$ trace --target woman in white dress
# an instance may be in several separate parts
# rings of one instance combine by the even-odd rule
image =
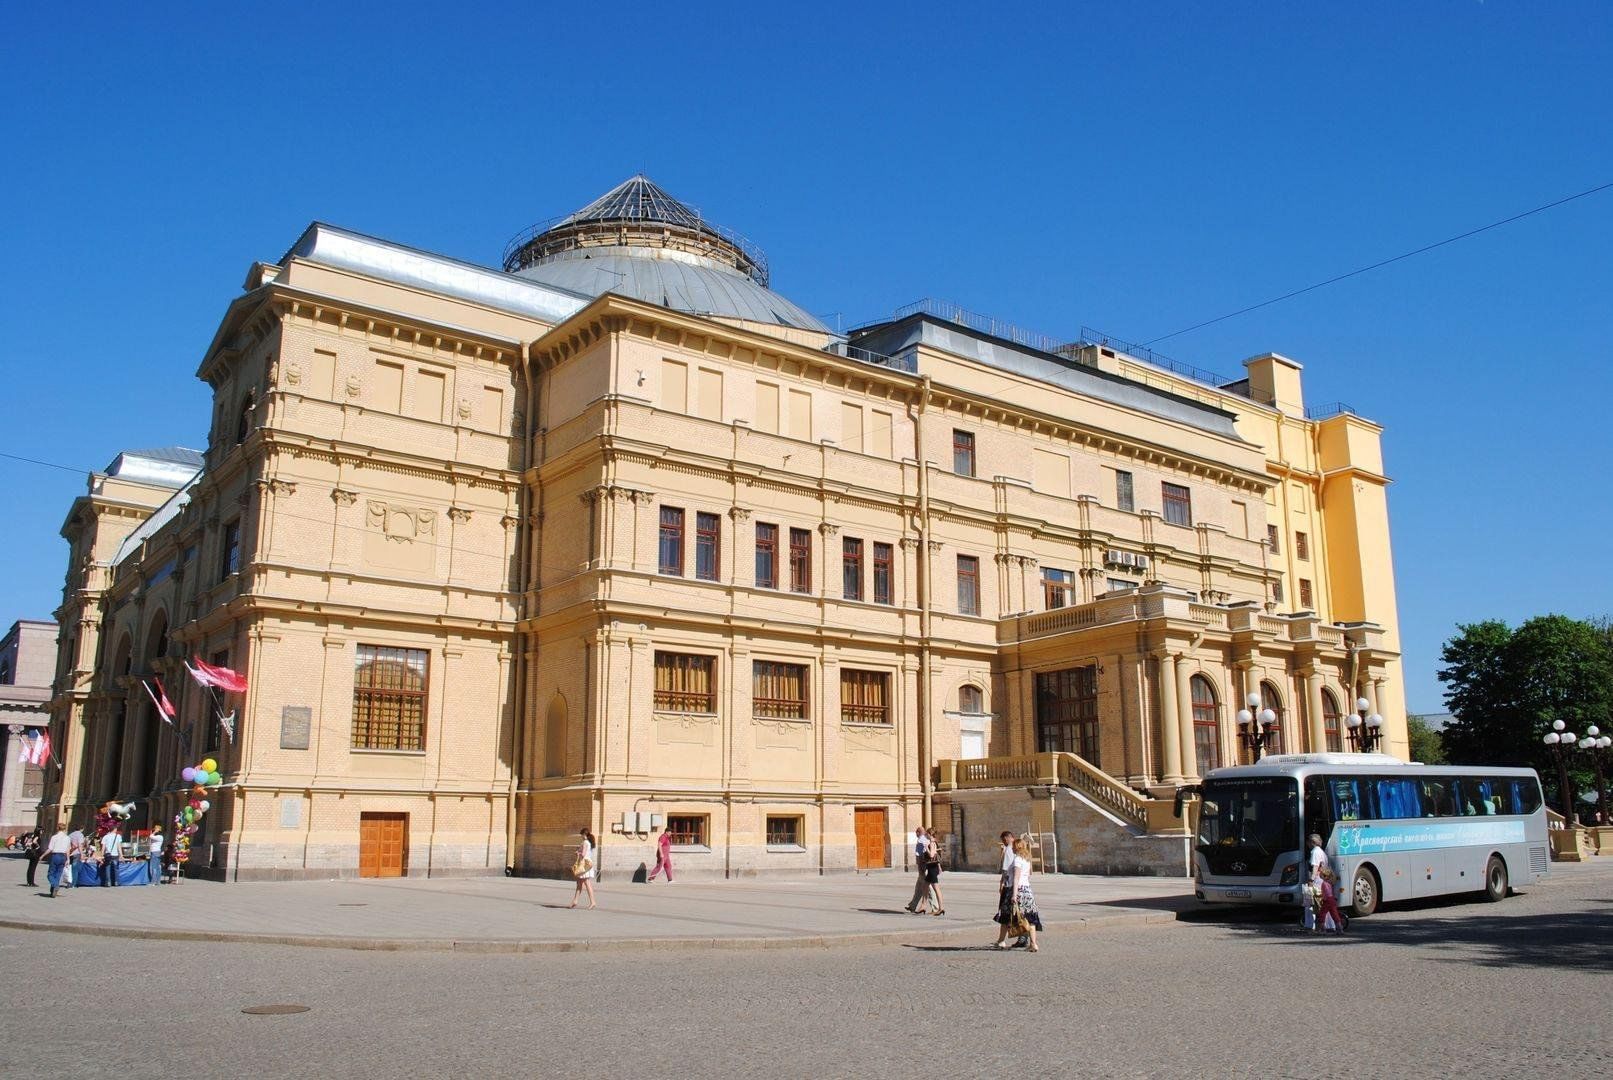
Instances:
[[[577,849],[573,865],[573,872],[576,885],[570,908],[575,908],[585,892],[588,899],[588,909],[594,909],[596,905],[593,883],[597,869],[595,858],[596,845],[594,836],[589,829],[583,828],[580,833],[582,839]]]

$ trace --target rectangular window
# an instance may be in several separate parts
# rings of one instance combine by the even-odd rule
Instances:
[[[1119,510],[1130,512],[1135,512],[1135,504],[1133,480],[1133,475],[1130,471],[1116,470],[1115,476],[1116,482],[1116,505]]]
[[[868,449],[871,454],[888,459],[893,456],[893,437],[894,415],[888,412],[873,410],[870,415],[870,430],[868,436]]]
[[[1267,529],[1267,548],[1273,554],[1280,554],[1279,532],[1278,526],[1274,524],[1268,524]]]
[[[1284,594],[1283,585],[1281,579],[1273,579],[1272,586],[1273,601],[1279,604],[1283,602]]]
[[[427,702],[428,652],[424,650],[359,644],[355,662],[352,745],[357,749],[423,751]]]
[[[660,510],[659,527],[659,573],[664,574],[682,576],[684,568],[684,509],[663,506]]]
[[[791,591],[805,594],[810,592],[812,587],[811,580],[812,546],[810,529],[791,528],[790,533],[790,559]]]
[[[1087,666],[1037,674],[1035,707],[1038,747],[1040,752],[1065,752],[1078,754],[1096,766],[1098,761],[1097,665]]]
[[[843,722],[852,723],[891,724],[889,703],[889,674],[884,672],[841,669],[841,710]]]
[[[1050,610],[1070,606],[1075,602],[1074,575],[1072,571],[1044,567],[1042,574],[1045,609]]]
[[[1305,610],[1314,610],[1313,588],[1310,580],[1301,578],[1299,582],[1299,596],[1301,608]]]
[[[720,371],[700,367],[698,371],[698,415],[709,420],[721,421],[723,414],[723,377]]]
[[[780,432],[780,387],[773,383],[757,382],[756,388],[755,427],[757,431],[775,434]]]
[[[1106,590],[1109,592],[1115,592],[1126,591],[1137,587],[1137,582],[1127,579],[1120,579],[1111,577],[1106,579]]]
[[[1304,532],[1296,532],[1294,535],[1294,552],[1297,559],[1309,561],[1308,538],[1308,534]]]
[[[964,430],[954,430],[953,437],[954,471],[957,475],[972,477],[976,475],[975,438],[974,433]]]
[[[220,565],[220,581],[238,572],[240,553],[240,524],[238,520],[226,524],[223,529]]]
[[[978,615],[980,610],[979,561],[977,557],[959,555],[957,559],[957,598],[959,614]]]
[[[843,402],[841,406],[841,447],[849,452],[863,453],[863,410],[861,406]]]
[[[718,515],[709,513],[697,513],[696,550],[696,578],[708,581],[718,581],[720,573],[720,519]]]
[[[414,412],[417,417],[432,421],[441,421],[446,392],[446,376],[442,373],[416,369],[414,383]]]
[[[688,368],[686,364],[668,359],[663,359],[661,367],[661,389],[662,407],[670,412],[687,413],[688,403]]]
[[[1192,523],[1190,492],[1188,488],[1166,482],[1162,484],[1163,515],[1166,522],[1177,525],[1190,527]]]
[[[766,820],[766,845],[771,848],[804,848],[804,837],[803,820],[800,816],[781,816],[767,815]]]
[[[762,588],[777,588],[778,527],[774,524],[758,523],[756,527],[755,552],[755,586]]]
[[[216,751],[220,749],[222,744],[221,726],[215,716],[209,721],[203,721],[207,732],[205,742],[207,751]],[[210,662],[216,667],[226,668],[230,667],[230,650],[221,650],[214,653]]]
[[[401,414],[405,368],[401,365],[375,360],[375,402],[378,409]]]
[[[789,394],[789,416],[790,428],[788,435],[792,438],[804,441],[811,441],[813,437],[812,428],[812,396],[808,391],[790,389]]]
[[[802,665],[753,660],[753,714],[756,718],[802,720],[807,719],[807,668]]]
[[[655,681],[653,704],[655,710],[664,712],[706,714],[715,714],[714,658],[709,656],[663,652],[654,653]]]
[[[689,847],[709,847],[708,815],[668,815],[667,819],[666,832],[674,846]]]
[[[849,600],[862,600],[863,540],[849,537],[843,540],[843,598]]]
[[[1395,820],[1418,818],[1423,816],[1420,784],[1414,779],[1377,779],[1374,783],[1377,800],[1377,818]]]
[[[892,578],[893,548],[892,544],[875,542],[872,551],[873,567],[873,602],[879,604],[892,604]]]

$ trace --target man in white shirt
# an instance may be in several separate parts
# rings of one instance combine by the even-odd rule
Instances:
[[[160,883],[162,875],[161,870],[165,839],[160,825],[153,825],[149,839],[148,884],[154,885]]]
[[[55,833],[50,837],[46,849],[49,864],[47,877],[50,888],[49,894],[53,899],[58,892],[71,843],[64,824],[59,824]]]
[[[69,834],[70,847],[68,855],[67,870],[63,878],[63,887],[74,888],[78,883],[77,876],[86,846],[86,839],[82,829],[75,828]]]
[[[1308,931],[1316,930],[1316,909],[1314,898],[1319,895],[1321,883],[1321,869],[1331,867],[1321,836],[1313,833],[1308,838],[1309,849],[1307,855],[1307,874],[1302,894],[1303,907],[1302,914],[1302,928]]]
[[[122,839],[119,827],[115,826],[101,838],[101,848],[103,856],[100,884],[104,887],[119,885],[118,875],[122,850]]]

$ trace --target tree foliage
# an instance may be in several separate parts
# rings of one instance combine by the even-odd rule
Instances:
[[[1447,763],[1443,742],[1442,733],[1431,726],[1425,717],[1418,715],[1408,715],[1407,723],[1411,761],[1434,765]]]
[[[1445,700],[1453,718],[1443,733],[1443,747],[1449,760],[1459,763],[1533,766],[1547,779],[1556,777],[1556,764],[1541,739],[1555,720],[1563,720],[1567,728],[1583,737],[1588,725],[1613,726],[1613,638],[1604,627],[1559,615],[1533,617],[1514,630],[1495,620],[1457,626],[1458,633],[1445,643],[1439,677],[1446,687]]]

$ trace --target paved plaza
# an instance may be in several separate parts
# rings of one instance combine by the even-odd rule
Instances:
[[[915,878],[905,872],[885,872],[722,881],[635,884],[620,876],[596,885],[599,908],[568,910],[574,888],[569,881],[502,878],[410,879],[225,884],[195,880],[176,886],[66,890],[53,901],[23,886],[0,887],[0,927],[58,926],[81,932],[379,949],[469,949],[515,951],[716,945],[732,947],[897,942],[937,936],[976,926],[996,908],[997,876],[962,873],[943,875],[946,915],[921,917],[905,913]],[[1038,877],[1039,902],[1048,923],[1071,929],[1127,922],[1168,921],[1193,904],[1187,879],[1062,876]]]
[[[1311,938],[1274,914],[1204,910],[1176,919],[1168,893],[1145,897],[1113,879],[1040,879],[1054,923],[1038,956],[987,949],[990,882],[954,875],[946,932],[937,939],[811,947],[823,931],[887,927],[905,897],[903,876],[601,889],[601,910],[587,914],[544,907],[568,899],[561,883],[512,881],[215,886],[76,896],[52,905],[13,885],[6,911],[24,906],[127,919],[153,902],[199,919],[206,904],[242,915],[250,908],[281,928],[354,927],[364,912],[391,932],[399,919],[442,919],[463,908],[455,925],[418,928],[441,939],[473,918],[493,919],[487,930],[558,939],[560,919],[596,919],[590,931],[666,932],[728,940],[763,937],[770,948],[639,947],[603,953],[312,948],[235,942],[151,940],[0,929],[0,969],[10,1006],[0,1021],[0,1075],[165,1077],[233,1074],[354,1077],[595,1075],[600,1077],[1237,1076],[1287,1077],[1607,1075],[1613,1068],[1604,1003],[1613,972],[1613,859],[1556,867],[1550,878],[1497,906],[1457,899],[1395,908],[1355,923],[1347,938]],[[1077,924],[1080,911],[1111,912],[1094,894],[1106,886],[1130,894],[1117,922]],[[245,1015],[243,1008],[291,1004],[308,1010],[290,1015]]]

